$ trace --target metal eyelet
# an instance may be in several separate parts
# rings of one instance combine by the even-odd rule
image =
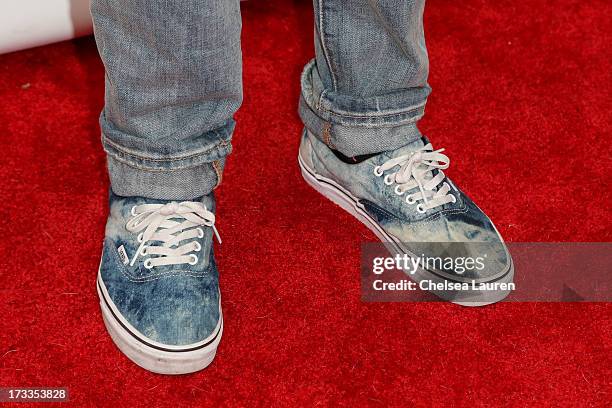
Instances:
[[[143,266],[147,269],[151,269],[153,267],[152,262],[153,261],[149,258],[144,261]]]
[[[198,238],[203,238],[204,236],[204,232],[201,228],[197,228],[198,236]]]
[[[140,243],[142,243],[143,237],[143,233],[141,233],[143,232],[139,233],[137,237],[137,241]]]
[[[407,204],[412,205],[416,203],[416,199],[415,201],[414,199],[411,195],[407,195],[405,200]]]
[[[393,184],[394,180],[392,175],[389,174],[384,177],[384,183],[389,186]]]
[[[382,176],[383,175],[383,171],[382,171],[380,166],[376,166],[374,169],[374,174],[378,177]]]
[[[404,191],[401,190],[399,185],[397,185],[394,190],[397,195],[400,196],[404,194]]]
[[[453,195],[451,195],[452,199],[451,203],[455,203],[457,202],[457,198]]]
[[[423,207],[422,203],[419,204],[418,204],[416,208],[417,210],[417,212],[421,213],[419,214],[424,214],[426,211]]]
[[[196,241],[195,243],[195,247],[194,251],[198,252],[202,250],[202,247],[200,243]]]
[[[140,254],[144,256],[145,255],[147,254],[147,247],[143,247],[140,253]]]
[[[136,216],[137,215],[135,211],[136,207],[137,206],[132,206],[131,210],[130,211],[130,212],[132,216]]]
[[[190,256],[191,261],[189,261],[189,264],[192,265],[196,265],[198,262],[198,257],[196,255],[192,254]]]

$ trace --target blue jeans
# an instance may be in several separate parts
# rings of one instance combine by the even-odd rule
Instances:
[[[106,69],[105,106],[100,118],[103,145],[107,155],[112,191],[120,196],[140,196],[158,199],[186,200],[207,194],[219,184],[225,161],[232,148],[231,137],[235,123],[232,117],[242,102],[242,76],[240,41],[241,22],[239,0],[130,0],[91,0],[91,8],[97,45]],[[420,137],[416,123],[422,116],[430,89],[427,83],[428,65],[422,21],[425,0],[314,0],[315,30],[315,58],[305,66],[301,79],[302,91],[298,110],[305,126],[323,142],[347,156],[352,156],[396,149]]]

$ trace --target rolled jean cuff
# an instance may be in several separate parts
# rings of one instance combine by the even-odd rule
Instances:
[[[299,107],[299,114],[305,126],[324,143],[348,156],[353,156],[394,150],[422,137],[415,123],[423,116],[426,101],[430,91],[429,86],[393,92],[380,96],[361,98],[351,97],[325,88],[318,74],[314,59],[304,67],[301,80],[302,89]]]
[[[176,157],[161,158],[141,155],[129,149],[120,146],[102,134],[102,143],[107,154],[107,160],[110,180],[112,191],[119,196],[138,196],[156,199],[169,200],[190,200],[208,194],[220,184],[226,156],[231,152],[231,144],[229,140],[203,151],[188,152]]]

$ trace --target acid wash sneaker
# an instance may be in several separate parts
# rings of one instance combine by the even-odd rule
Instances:
[[[497,302],[507,296],[513,284],[514,269],[510,255],[500,235],[491,221],[442,171],[449,167],[450,159],[442,153],[443,149],[437,150],[424,138],[396,150],[372,155],[349,158],[330,148],[305,129],[302,136],[298,159],[304,179],[316,190],[354,216],[374,232],[394,258],[403,257],[417,260],[409,275],[420,287],[442,298],[462,305],[475,306]],[[470,268],[466,268],[465,259],[472,259]]]
[[[223,330],[218,274],[213,254],[213,231],[218,238],[215,227],[214,198],[211,194],[193,201],[173,202],[135,197],[119,197],[110,192],[110,213],[107,223],[102,257],[97,280],[97,286],[104,323],[115,344],[130,359],[145,369],[162,374],[182,374],[201,370],[213,361]]]

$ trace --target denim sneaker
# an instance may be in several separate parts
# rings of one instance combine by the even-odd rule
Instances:
[[[354,158],[349,158],[330,148],[308,131],[303,131],[298,159],[304,180],[320,193],[347,211],[368,227],[384,244],[393,257],[406,256],[419,261],[409,275],[420,287],[433,293],[445,300],[468,306],[478,306],[496,302],[506,297],[512,289],[514,270],[510,255],[500,235],[491,221],[442,171],[449,167],[450,159],[442,153],[444,149],[435,150],[426,138],[422,138],[396,150]],[[458,267],[460,259],[473,258],[470,268]]]
[[[215,202],[212,194],[191,201],[173,202],[136,197],[119,197],[110,192],[110,214],[107,222],[103,252],[98,275],[97,286],[104,323],[115,344],[130,359],[145,369],[162,374],[182,374],[201,370],[212,362],[222,335],[223,328],[218,275],[213,253],[212,234],[218,235],[215,226]]]

